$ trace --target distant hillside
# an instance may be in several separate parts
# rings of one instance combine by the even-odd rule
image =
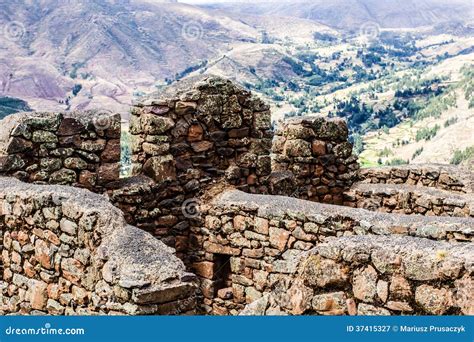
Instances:
[[[94,0],[73,2],[58,0],[45,0],[32,2],[16,1],[0,2],[0,22],[18,23],[20,36],[13,40],[4,35],[0,35],[0,95],[18,97],[26,99],[44,99],[46,109],[79,109],[102,106],[126,111],[134,92],[151,91],[155,82],[173,78],[178,74],[226,51],[229,43],[248,42],[256,41],[261,34],[254,28],[225,16],[214,17],[202,9],[184,4],[153,1],[110,1]]]
[[[0,35],[0,96],[20,97],[35,107],[45,110],[77,110],[103,107],[127,113],[132,98],[154,90],[158,87],[197,72],[225,70],[225,77],[235,72],[226,67],[232,65],[236,72],[235,76],[246,75],[239,82],[260,82],[247,70],[252,67],[267,78],[293,76],[287,64],[281,61],[287,56],[287,52],[276,51],[272,44],[276,39],[283,43],[294,41],[300,44],[313,41],[314,32],[329,32],[336,37],[338,33],[323,25],[310,20],[269,17],[263,18],[211,10],[171,1],[147,0],[132,0],[110,1],[94,0],[71,2],[60,0],[0,2],[0,22],[19,23],[20,39],[10,40],[4,35]]]
[[[449,82],[447,86],[438,87],[438,93],[428,93],[422,90],[430,87],[413,87],[401,86],[406,90],[395,92],[395,100],[398,107],[414,109],[411,114],[407,112],[405,119],[394,125],[377,131],[370,132],[363,137],[364,149],[360,156],[363,164],[373,166],[379,164],[390,165],[394,164],[419,163],[470,164],[474,157],[474,64],[466,64],[456,71],[455,67],[460,57],[452,59],[449,63],[451,68],[449,72],[455,82]],[[429,71],[432,76],[443,77],[442,64]],[[418,79],[412,79],[413,84],[421,84],[425,82],[422,77]]]
[[[433,0],[335,0],[331,1],[321,0],[293,1],[271,2],[222,3],[205,6],[210,8],[250,14],[271,15],[282,15],[313,20],[337,28],[353,30],[358,30],[364,23],[373,22],[384,28],[411,28],[439,24],[443,22],[458,21],[472,21],[473,15],[473,5],[471,0],[455,0],[451,1]]]

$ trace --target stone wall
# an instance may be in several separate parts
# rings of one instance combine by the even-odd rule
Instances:
[[[134,174],[145,174],[159,183],[165,181],[177,181],[187,189],[194,190],[203,183],[224,176],[229,183],[256,191],[263,180],[270,172],[270,154],[272,134],[269,107],[249,92],[227,80],[216,77],[205,76],[178,82],[177,85],[151,95],[133,109],[130,124],[130,131],[134,138],[132,159],[134,168]]]
[[[272,135],[269,107],[249,92],[227,80],[213,76],[203,76],[178,83],[148,97],[133,108],[130,124],[130,130],[133,140],[132,147],[133,177],[111,184],[109,195],[112,202],[124,211],[128,222],[149,231],[169,245],[176,248],[180,256],[185,260],[189,234],[189,221],[193,219],[198,205],[197,198],[208,186],[221,181],[248,192],[267,192],[266,181],[271,169],[270,154]]]
[[[269,182],[271,193],[290,196],[320,202],[338,204],[343,204],[343,192],[349,188],[355,179],[359,167],[356,156],[352,154],[352,145],[348,140],[348,131],[346,122],[339,118],[328,118],[320,116],[313,116],[286,120],[276,131],[272,149],[273,155],[272,176]]]
[[[40,184],[62,184],[83,187],[100,191],[108,182],[117,180],[119,176],[120,148],[120,115],[102,111],[89,111],[85,112],[55,113],[20,113],[8,116],[1,121],[2,125],[0,129],[0,175],[10,175],[25,181]]]
[[[331,238],[310,251],[302,253],[294,258],[296,266],[276,282],[271,292],[248,306],[241,314],[246,315],[285,315],[290,314],[347,315],[474,315],[474,302],[472,298],[472,291],[474,286],[472,261],[474,257],[474,248],[472,244],[462,243],[455,244],[405,236],[349,236],[338,238]]]
[[[157,184],[153,179],[142,175],[129,178],[123,179],[115,183],[110,184],[111,188],[108,192],[109,198],[112,203],[123,211],[127,222],[136,226],[152,234],[168,245],[176,249],[178,256],[183,260],[187,261],[187,249],[189,233],[189,219],[195,216],[194,210],[198,209],[199,203],[194,198],[189,199],[189,204],[183,204],[186,199],[186,190],[178,184],[171,184],[167,182]]]
[[[397,213],[412,214],[434,216],[441,216],[474,217],[474,197],[472,193],[467,194],[436,189],[431,187],[418,186],[401,184],[374,184],[358,183],[349,190],[344,193],[344,205],[355,207],[392,213]]]
[[[418,165],[405,165],[394,167],[385,167],[367,168],[361,169],[358,175],[358,181],[366,183],[375,184],[383,183],[390,184],[403,184],[430,187],[456,192],[470,193],[474,192],[474,181],[472,173],[461,167],[447,165],[431,164],[424,164]]]
[[[103,197],[84,190],[61,186],[46,186],[26,184],[12,178],[0,177],[0,218],[1,250],[0,314],[39,314],[46,313],[54,315],[127,314],[180,314],[193,311],[196,303],[194,275],[186,273],[184,265],[174,254],[173,250],[140,229],[127,225],[121,212],[115,208]]]
[[[217,314],[235,314],[246,304],[254,302],[272,290],[281,278],[293,278],[299,262],[297,256],[325,242],[328,237],[341,238],[354,235],[403,235],[426,238],[434,240],[448,240],[454,243],[461,241],[472,241],[474,232],[474,221],[468,218],[428,217],[378,213],[366,210],[318,203],[281,196],[253,195],[233,190],[226,192],[207,205],[201,207],[201,221],[192,226],[189,251],[193,258],[192,269],[201,279],[201,289],[204,297],[203,308],[206,312]],[[230,266],[223,275],[223,262],[228,262]]]

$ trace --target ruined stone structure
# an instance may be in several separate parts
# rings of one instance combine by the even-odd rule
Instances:
[[[449,243],[397,235],[395,236],[346,236],[338,238],[330,238],[308,252],[293,258],[293,268],[288,270],[270,292],[246,307],[242,314],[249,315],[315,314],[324,315],[383,315],[416,314],[432,315],[459,314],[470,315],[474,314],[472,296],[472,265],[473,249],[471,244],[454,245]]]
[[[413,165],[411,166],[388,168],[387,167],[362,169],[358,176],[358,182],[344,193],[344,205],[393,213],[416,214],[430,216],[443,216],[474,217],[474,195],[472,174],[456,167],[443,165]]]
[[[67,314],[167,314],[193,312],[196,302],[194,276],[186,272],[183,263],[175,257],[171,248],[139,229],[128,225],[125,221],[121,212],[104,198],[89,191],[62,186],[30,185],[10,178],[0,177],[0,230],[2,239],[1,252],[0,313],[38,314],[45,313],[58,315]]]
[[[358,178],[360,182],[374,184],[397,184],[414,185],[426,187],[431,187],[452,192],[473,193],[473,181],[471,173],[457,167],[449,165],[435,165],[409,165],[394,167],[383,167],[362,169],[359,173]]]
[[[315,116],[291,119],[283,123],[276,131],[272,149],[273,155],[273,166],[272,193],[285,195],[314,201],[341,205],[343,201],[343,192],[351,187],[358,169],[357,156],[352,155],[352,146],[348,141],[348,130],[346,122],[339,118],[329,118]],[[291,185],[281,186],[274,184],[278,180],[284,180],[288,183],[288,178]],[[289,177],[282,177],[281,173],[290,173]]]
[[[178,83],[137,103],[131,111],[133,177],[118,179],[119,131],[117,116],[93,112],[66,114],[23,113],[7,118],[0,131],[0,174],[39,184],[29,185],[12,178],[0,178],[0,229],[3,241],[0,312],[68,314],[76,313],[173,314],[473,314],[472,300],[474,247],[473,174],[458,168],[436,165],[407,166],[391,168],[359,169],[344,120],[314,116],[294,119],[278,124],[274,134],[267,105],[242,88],[218,77],[203,76]],[[88,188],[79,190],[47,183],[57,183]]]
[[[311,202],[282,196],[251,195],[236,191],[229,191],[216,198],[203,213],[205,217],[203,247],[207,252],[229,255],[232,275],[232,289],[218,290],[218,298],[209,298],[208,304],[213,306],[213,312],[228,313],[243,303],[252,303],[258,300],[257,310],[254,306],[244,312],[256,314],[301,314],[305,313],[330,314],[368,314],[372,309],[374,314],[394,314],[401,313],[438,314],[446,312],[467,314],[472,308],[469,292],[472,287],[472,262],[474,258],[474,249],[472,245],[474,222],[469,218],[433,217],[395,215]],[[428,295],[435,297],[441,292],[447,299],[438,305],[445,309],[422,309],[414,296],[421,281],[423,288],[436,282],[440,287],[427,287]],[[212,262],[206,261],[197,264],[196,274],[210,280],[202,283],[206,285],[219,280],[212,272]],[[397,292],[400,281],[406,294],[398,297]],[[376,297],[378,287],[382,287],[380,297]]]
[[[270,152],[272,140],[272,136],[269,107],[245,90],[233,84],[229,81],[218,78],[211,78],[204,81],[192,79],[177,84],[162,92],[152,94],[133,108],[130,123],[130,132],[133,138],[132,151],[133,172],[135,177],[120,182],[112,186],[110,193],[111,200],[126,213],[127,220],[159,237],[169,245],[176,248],[180,256],[185,260],[188,247],[189,227],[189,218],[193,216],[197,198],[207,186],[221,179],[243,190],[253,192],[266,192],[265,181],[271,170]]]
[[[102,188],[107,183],[118,179],[120,164],[120,115],[102,111],[87,111],[89,112],[49,113],[21,113],[9,116],[3,120],[0,132],[0,173],[13,176],[28,182],[43,184],[59,184],[77,186],[98,190]]]
[[[271,130],[269,106],[242,88],[236,86],[231,82],[216,77],[203,82],[193,79],[181,82],[163,92],[153,94],[133,108],[129,131],[134,135],[133,152],[134,174],[145,174],[157,182],[178,180],[179,184],[189,190],[197,189],[200,184],[225,174],[227,181],[237,186],[246,186],[256,191],[265,176],[269,175],[271,168],[270,152],[273,134]]]

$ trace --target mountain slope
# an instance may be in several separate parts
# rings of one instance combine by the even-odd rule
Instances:
[[[171,78],[177,73],[199,62],[213,57],[226,50],[228,42],[255,41],[259,34],[254,28],[223,16],[217,18],[210,15],[204,10],[185,4],[137,1],[131,2],[106,2],[98,0],[84,1],[72,4],[59,0],[48,0],[29,4],[22,1],[0,3],[1,22],[19,22],[22,38],[14,41],[1,37],[0,52],[0,94],[26,98],[40,98],[51,101],[49,105],[62,104],[66,107],[75,106],[86,106],[94,102],[105,102],[105,105],[120,106],[131,98],[133,90],[152,86],[158,79]],[[82,87],[76,97],[71,91],[77,83]]]
[[[473,6],[471,0],[455,0],[451,1],[433,0],[336,0],[330,1],[320,0],[302,1],[265,2],[261,3],[222,3],[209,5],[205,7],[224,9],[230,11],[237,11],[241,13],[267,15],[281,15],[314,20],[333,27],[354,30],[358,30],[364,23],[373,22],[385,28],[410,28],[437,24],[448,21],[462,21],[473,20]]]

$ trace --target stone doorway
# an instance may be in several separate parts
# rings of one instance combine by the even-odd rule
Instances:
[[[214,264],[215,284],[215,288],[216,294],[220,290],[232,287],[231,266],[230,261],[230,255],[220,254],[214,254]]]

